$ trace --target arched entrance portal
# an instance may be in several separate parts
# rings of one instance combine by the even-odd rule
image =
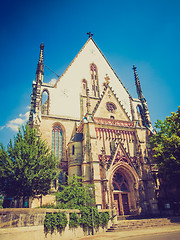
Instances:
[[[113,185],[114,191],[113,191],[115,207],[117,211],[117,215],[126,215],[130,214],[129,203],[129,186],[128,182],[126,178],[121,172],[117,171],[116,172],[113,177]]]
[[[137,212],[137,203],[136,205],[137,199],[137,185],[136,176],[134,176],[133,172],[130,166],[127,169],[126,167],[121,165],[115,169],[114,169],[112,177],[112,193],[111,193],[113,204],[117,211],[117,215],[130,215]]]

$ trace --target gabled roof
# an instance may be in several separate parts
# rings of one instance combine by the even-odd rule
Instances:
[[[76,59],[77,59],[79,55],[83,50],[90,40],[92,40],[90,37],[78,53],[69,65],[65,70],[62,75],[61,75],[57,81],[54,86],[57,87],[57,84],[68,70]],[[95,43],[94,40],[93,42]]]
[[[131,108],[129,99],[130,95],[118,77],[105,57],[92,38],[89,38],[85,44],[67,68],[55,84],[53,88],[46,86],[49,91],[51,101],[50,108],[50,115],[56,115],[68,117],[74,117],[80,120],[81,116],[80,109],[80,95],[82,92],[82,80],[85,79],[87,80],[88,88],[90,89],[90,96],[93,96],[92,87],[88,87],[92,85],[90,67],[93,62],[97,66],[99,86],[99,92],[102,93],[104,88],[103,86],[104,82],[104,78],[107,74],[111,80],[111,86],[116,89],[116,93],[121,102],[128,113],[131,120]]]
[[[125,109],[123,105],[114,92],[114,90],[112,89],[113,88],[108,85],[110,84],[106,85],[104,88],[104,91],[103,91],[101,96],[100,99],[95,106],[93,111],[92,112],[92,116],[94,116],[97,110],[100,105],[100,102],[101,104],[103,98],[105,95],[105,94],[107,91],[109,89],[119,104],[126,115],[128,117],[129,121],[131,121],[127,111]]]
[[[109,66],[113,72],[124,88],[128,94],[130,97],[130,95],[128,91],[123,84],[117,75],[108,61],[100,49],[92,38],[89,38],[87,41],[75,57],[63,73],[57,81],[54,86],[55,87],[57,87],[57,84],[65,74],[75,61],[77,59],[80,54],[88,44],[91,40],[92,41],[98,50]]]

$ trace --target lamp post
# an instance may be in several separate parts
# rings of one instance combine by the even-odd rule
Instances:
[[[93,211],[92,198],[93,194],[92,190],[94,189],[90,188],[89,187],[91,199],[91,206],[92,220],[92,235],[94,235],[94,224]]]

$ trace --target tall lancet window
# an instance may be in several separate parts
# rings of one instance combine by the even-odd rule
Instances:
[[[44,89],[46,90],[43,90],[41,97],[41,113],[47,115],[49,114],[49,94],[48,90]]]
[[[90,67],[91,73],[91,77],[92,91],[92,95],[96,97],[99,97],[99,88],[98,79],[97,68],[95,64],[91,64]]]
[[[86,92],[87,90],[87,82],[84,78],[82,81],[82,94],[85,95],[88,93]]]
[[[52,149],[54,153],[58,160],[62,160],[63,150],[63,133],[61,127],[59,125],[55,125],[53,128],[52,133]]]

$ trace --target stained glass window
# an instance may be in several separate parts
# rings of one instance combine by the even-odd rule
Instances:
[[[87,86],[87,82],[84,78],[82,81],[82,94],[85,95],[86,95]]]
[[[61,127],[58,125],[57,125],[53,128],[52,133],[52,149],[54,152],[54,153],[58,160],[61,160],[62,159],[63,145],[63,136]]]

